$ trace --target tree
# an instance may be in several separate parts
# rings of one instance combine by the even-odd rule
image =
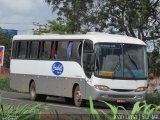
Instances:
[[[116,0],[110,0],[108,3],[107,1],[105,6],[107,6],[110,16],[109,17],[111,20],[110,24],[111,23],[113,27],[117,29],[117,32],[124,32],[126,35],[136,37],[141,39],[145,41],[146,40],[152,40],[160,37],[160,26],[159,28],[160,22],[160,15],[159,17],[160,9],[160,4],[159,0],[129,0],[131,1],[125,0],[120,0],[122,1]]]
[[[12,36],[8,35],[4,33],[1,33],[0,31],[0,45],[6,46],[5,47],[5,51],[4,62],[4,66],[9,67],[10,63],[10,59],[11,47],[12,42],[11,41]]]
[[[59,0],[56,1],[52,0],[47,0],[45,1],[53,6],[53,12],[57,10],[57,15],[60,16],[56,19],[62,23],[66,23],[66,24],[70,29],[71,33],[79,32],[81,31],[81,27],[83,24],[82,22],[86,15],[88,8],[91,2],[92,5],[92,1],[84,0],[66,0],[68,1],[62,0],[63,1]]]
[[[70,28],[72,32],[72,33],[79,32],[96,31],[100,31],[112,33],[125,34],[129,36],[136,37],[142,39],[143,41],[157,39],[155,38],[160,38],[160,0],[97,0],[55,0],[45,0],[46,3],[50,4],[53,8],[53,12],[57,12],[58,16],[57,20],[58,20],[67,24]]]
[[[63,24],[55,20],[50,21],[52,20],[48,21],[48,30],[46,30],[50,33],[59,34],[67,34],[71,33],[71,31],[69,27],[70,26],[68,26],[65,24]]]

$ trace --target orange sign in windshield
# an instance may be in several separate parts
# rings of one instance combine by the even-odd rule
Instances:
[[[113,76],[114,72],[106,71],[100,71],[100,75],[102,76],[111,77]]]

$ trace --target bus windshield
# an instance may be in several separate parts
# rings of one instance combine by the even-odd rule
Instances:
[[[101,43],[95,45],[96,60],[95,61],[95,76],[100,77],[112,78],[127,79],[146,79],[147,77],[147,62],[146,57],[147,59],[146,52],[146,47],[141,45],[129,44],[121,44],[113,43],[115,44],[107,43]]]

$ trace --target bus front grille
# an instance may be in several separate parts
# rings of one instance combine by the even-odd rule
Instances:
[[[128,89],[110,89],[117,92],[132,92],[134,90]]]
[[[112,98],[116,98],[120,99],[118,98],[122,99],[123,97],[123,99],[127,98],[130,99],[135,98],[135,96],[127,95],[108,95],[108,96]]]

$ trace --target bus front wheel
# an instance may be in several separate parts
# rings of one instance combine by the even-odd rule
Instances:
[[[47,96],[39,94],[36,93],[36,87],[35,82],[32,82],[30,86],[30,94],[31,100],[36,101],[45,101]]]
[[[79,85],[78,87],[77,85],[74,90],[74,95],[73,93],[74,97],[74,102],[75,106],[80,107],[85,105],[85,100],[82,99],[82,95],[80,89]]]

